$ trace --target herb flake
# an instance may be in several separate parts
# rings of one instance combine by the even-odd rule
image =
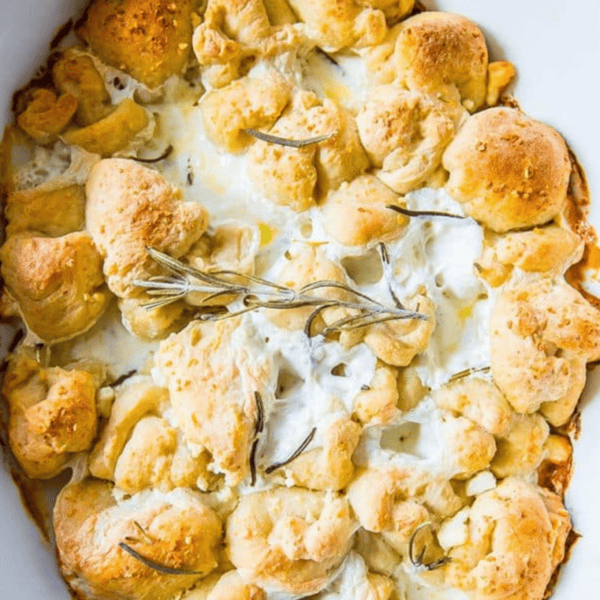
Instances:
[[[308,435],[303,441],[297,449],[286,459],[278,463],[275,463],[265,469],[265,473],[269,474],[278,469],[286,466],[299,457],[306,449],[309,445],[313,439],[316,432],[316,427],[314,427]]]
[[[407,209],[403,207],[395,205],[388,205],[387,208],[399,213],[405,216],[412,217],[434,217],[432,218],[439,217],[452,218],[461,220],[466,218],[465,216],[442,212],[440,211],[433,211],[427,210],[423,211]]]
[[[166,159],[170,156],[174,149],[170,143],[166,148],[162,154],[157,157],[153,158],[128,157],[126,157],[139,162],[149,164],[156,163]]]
[[[427,521],[420,524],[413,532],[410,538],[408,546],[408,556],[410,561],[415,568],[420,571],[432,571],[446,564],[451,561],[451,557],[446,556],[426,564],[423,559],[427,550],[426,544],[424,545],[418,555],[415,556],[415,541],[419,532],[423,530],[424,528],[432,526],[431,522]]]
[[[334,136],[336,132],[333,132],[319,136],[298,140],[290,139],[264,133],[255,129],[250,128],[245,130],[246,133],[260,140],[265,142],[288,147],[298,148],[319,143],[327,140]]]
[[[139,553],[130,546],[124,542],[120,542],[118,546],[137,560],[149,568],[163,574],[172,575],[203,575],[204,571],[197,571],[182,569],[168,567],[157,563],[145,557]]]

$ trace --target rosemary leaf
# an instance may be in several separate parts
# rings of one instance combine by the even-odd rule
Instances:
[[[157,157],[153,158],[126,157],[139,162],[149,164],[156,163],[168,158],[173,151],[173,146],[169,144],[163,153]]]
[[[330,54],[317,45],[315,48],[316,52],[321,55],[334,65],[339,68],[343,71],[342,67],[341,66],[337,60]]]
[[[387,208],[399,213],[405,216],[412,217],[442,217],[458,219],[465,219],[466,217],[459,215],[448,213],[436,211],[423,211],[411,210],[395,205],[388,205]]]
[[[305,294],[311,291],[322,288],[337,288],[349,292],[355,296],[366,300],[374,305],[383,306],[382,304],[374,300],[368,296],[358,291],[343,283],[332,280],[320,280],[303,286],[300,290],[300,294]]]
[[[297,140],[285,138],[261,132],[255,129],[250,128],[245,130],[246,133],[262,141],[288,147],[298,148],[319,143],[329,139],[337,132],[333,132],[323,135],[305,139]]]
[[[316,427],[314,427],[309,434],[300,445],[288,458],[281,462],[273,464],[265,469],[265,473],[269,474],[278,469],[289,464],[301,455],[306,449],[313,439],[316,432]]]
[[[452,375],[448,380],[448,382],[452,382],[457,380],[468,376],[475,373],[481,373],[490,371],[491,367],[487,366],[485,367],[478,367],[480,368],[473,367],[465,369]]]
[[[336,305],[335,301],[330,303],[325,303],[315,309],[309,316],[306,321],[304,329],[304,333],[308,338],[312,338],[312,326],[315,320],[319,315],[322,312],[328,308]]]
[[[445,556],[430,563],[426,563],[423,561],[426,551],[426,546],[424,545],[416,558],[415,555],[415,541],[419,532],[426,527],[430,527],[432,526],[431,522],[427,521],[420,524],[413,532],[410,538],[408,548],[408,556],[410,561],[415,568],[419,570],[425,570],[429,571],[434,570],[448,563],[452,560],[450,556]]]
[[[419,313],[409,313],[409,316],[401,317],[394,315],[362,314],[356,315],[342,319],[333,323],[322,331],[321,335],[325,336],[335,332],[350,331],[386,322],[404,319],[419,320],[425,320],[418,317]]]
[[[146,310],[150,311],[173,303],[185,297],[185,294],[175,296],[175,295],[170,296],[166,296],[159,300],[149,303],[143,305]]]
[[[264,407],[261,394],[255,390],[254,395],[257,408],[257,419],[255,427],[255,435],[257,435],[263,431],[264,427]]]
[[[204,571],[197,571],[174,568],[163,566],[143,556],[126,543],[120,542],[118,546],[134,558],[149,568],[161,573],[169,575],[203,575]]]
[[[109,387],[116,387],[137,373],[137,369],[133,369],[123,374],[116,378],[113,382],[109,384]]]
[[[385,243],[381,242],[379,244],[379,248],[383,265],[384,267],[384,273],[387,269],[387,271],[391,273],[391,263],[389,254]],[[404,309],[404,306],[395,293],[392,287],[391,282],[388,285],[388,290],[395,304],[398,309]]]
[[[150,543],[154,543],[154,541],[149,535],[143,527],[138,521],[134,521],[134,524],[143,537]]]
[[[256,454],[259,440],[256,438],[252,444],[249,459],[249,463],[251,478],[251,486],[254,486],[256,483]]]

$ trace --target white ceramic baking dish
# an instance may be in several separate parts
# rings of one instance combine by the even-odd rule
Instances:
[[[600,231],[600,111],[598,107],[600,80],[597,75],[600,58],[600,2],[596,0],[580,0],[573,2],[557,0],[430,0],[424,2],[428,7],[463,14],[478,23],[484,30],[494,59],[504,58],[514,62],[519,73],[514,92],[524,110],[534,117],[549,123],[562,133],[586,170],[595,204],[592,211],[592,221]],[[575,475],[566,500],[576,528],[584,537],[575,545],[570,562],[564,567],[553,600],[570,600],[596,597],[600,589],[600,416],[600,368],[591,377],[583,402],[582,433],[575,446]],[[45,546],[36,527],[26,515],[7,469],[0,469],[0,505],[2,512],[0,531],[0,597],[15,600],[68,600],[69,594],[58,574],[52,549]],[[50,40],[57,28],[69,18],[80,14],[87,0],[0,0],[0,61],[2,76],[0,83],[0,126],[11,118],[9,108],[12,91],[26,83],[47,54]]]

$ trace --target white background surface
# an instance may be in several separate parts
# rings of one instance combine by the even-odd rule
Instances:
[[[493,59],[507,59],[515,64],[519,73],[514,93],[523,109],[533,117],[551,124],[561,132],[577,155],[588,174],[592,195],[596,200],[592,220],[600,230],[600,76],[600,0],[581,0],[574,2],[559,0],[429,0],[424,3],[429,7],[460,13],[477,22],[485,33]],[[590,388],[585,396],[582,434],[576,445],[575,477],[566,500],[576,527],[584,536],[575,547],[571,561],[564,570],[552,600],[575,600],[599,597],[600,589],[600,368],[592,377]],[[17,492],[5,470],[0,470],[0,598],[14,600],[66,600],[70,597],[57,573],[52,550],[44,547],[37,529],[24,515]],[[26,82],[47,53],[49,40],[57,27],[86,3],[70,0],[0,0],[0,125],[9,118],[8,109],[13,90]]]

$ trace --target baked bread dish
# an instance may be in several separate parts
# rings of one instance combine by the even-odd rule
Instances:
[[[15,124],[4,131],[2,175],[7,237],[0,249],[3,319],[20,318],[25,335],[6,358],[2,394],[8,409],[6,435],[23,477],[42,488],[71,473],[54,502],[51,524],[61,574],[76,597],[86,600],[541,600],[548,596],[575,534],[563,497],[571,475],[572,439],[588,364],[600,360],[600,304],[576,277],[597,236],[586,220],[580,171],[558,131],[526,115],[505,92],[516,73],[512,63],[491,60],[479,26],[459,15],[425,10],[413,0],[92,0],[85,14],[51,56],[45,75],[15,95]]]

